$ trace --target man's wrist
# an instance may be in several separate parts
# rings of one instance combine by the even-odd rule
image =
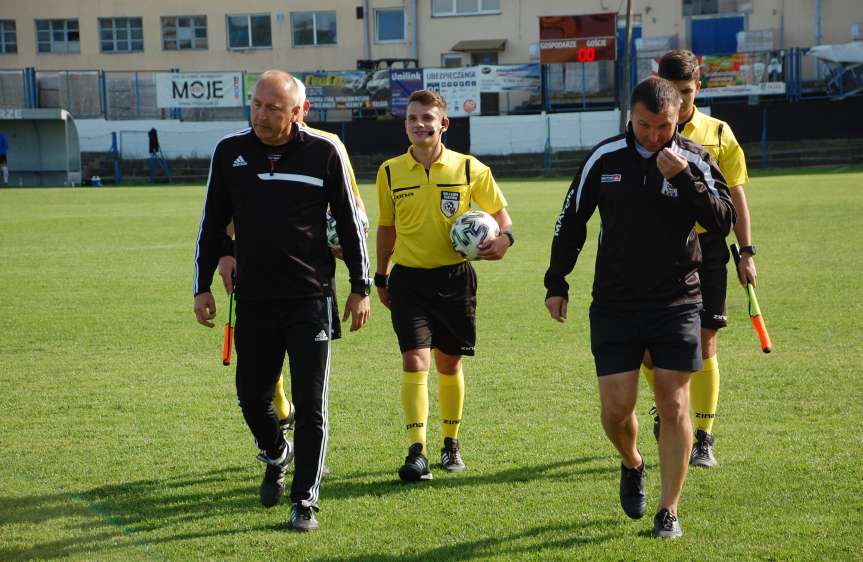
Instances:
[[[509,246],[511,247],[514,245],[515,241],[511,228],[506,228],[502,231],[502,235],[508,238],[509,240]]]
[[[370,283],[366,280],[362,280],[360,281],[351,281],[351,292],[358,294],[362,296],[368,296],[370,293]]]
[[[376,273],[374,276],[374,283],[375,287],[382,288],[387,288],[389,275],[380,273]]]

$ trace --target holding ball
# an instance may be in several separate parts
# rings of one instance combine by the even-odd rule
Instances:
[[[500,234],[500,229],[498,223],[492,216],[485,212],[477,210],[471,210],[459,216],[451,227],[450,237],[454,250],[468,260],[477,260],[480,246],[497,238]]]
[[[336,227],[336,221],[328,209],[326,213],[326,236],[328,245],[332,248],[340,248],[340,243]],[[366,236],[369,230],[369,221],[367,215],[363,210],[358,208],[357,210],[363,229],[363,235]]]

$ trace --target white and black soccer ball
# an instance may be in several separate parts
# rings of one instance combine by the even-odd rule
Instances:
[[[468,260],[476,260],[480,245],[494,239],[500,235],[499,225],[490,214],[477,210],[471,210],[459,216],[451,226],[450,237],[454,250]]]
[[[340,243],[336,227],[336,221],[328,208],[326,215],[326,233],[328,245],[333,248],[340,248]],[[364,235],[367,235],[369,230],[369,221],[367,215],[363,210],[358,208],[357,210],[363,229]]]

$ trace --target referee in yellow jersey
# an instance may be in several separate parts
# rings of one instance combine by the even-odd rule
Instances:
[[[458,434],[464,399],[464,379],[461,357],[474,355],[477,276],[472,266],[451,247],[450,234],[451,224],[474,204],[494,217],[503,234],[484,245],[479,255],[481,259],[500,260],[514,242],[511,220],[506,210],[507,203],[489,168],[473,157],[447,149],[441,140],[449,124],[446,101],[431,90],[418,90],[410,96],[406,112],[405,129],[411,145],[405,154],[385,161],[378,171],[376,184],[380,210],[377,237],[377,272],[374,280],[382,303],[389,308],[403,360],[401,395],[409,446],[404,465],[399,470],[399,477],[406,482],[432,479],[427,456],[428,380],[432,347],[435,352],[443,442],[440,459],[442,468],[452,472],[465,471],[459,448]]]
[[[729,187],[737,218],[733,228],[741,253],[741,263],[736,275],[743,286],[750,282],[755,287],[757,276],[754,260],[755,248],[752,242],[750,216],[743,187],[749,181],[744,154],[728,123],[701,113],[694,105],[695,96],[700,88],[700,71],[698,59],[691,51],[678,49],[667,52],[660,61],[658,73],[660,77],[670,80],[677,88],[682,98],[678,128],[681,134],[702,145],[714,157]],[[704,308],[701,314],[701,327],[703,369],[692,374],[690,387],[691,403],[694,419],[695,438],[690,457],[690,465],[711,468],[717,464],[713,451],[714,438],[712,429],[717,410],[720,377],[717,356],[718,330],[727,325],[726,304],[728,248],[723,234],[708,232],[696,222],[703,258],[699,271]],[[643,368],[649,384],[653,387],[653,370],[650,358],[646,356]],[[659,437],[658,415],[654,421],[654,433]]]

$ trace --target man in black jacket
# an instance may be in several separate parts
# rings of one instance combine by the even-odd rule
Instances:
[[[206,196],[196,250],[195,311],[198,322],[212,328],[217,309],[210,287],[218,259],[236,251],[236,301],[237,390],[240,408],[261,452],[258,458],[267,465],[260,492],[262,504],[270,508],[278,503],[284,490],[284,480],[290,454],[271,402],[286,352],[290,363],[292,396],[295,407],[295,471],[290,497],[292,504],[291,527],[302,532],[317,529],[316,511],[327,443],[328,405],[327,398],[331,340],[339,336],[338,322],[332,320],[334,259],[328,248],[326,234],[326,210],[328,205],[335,218],[352,289],[342,319],[351,318],[351,332],[360,329],[369,318],[369,264],[364,234],[343,155],[333,139],[297,125],[302,111],[292,75],[279,71],[266,71],[257,83],[252,97],[251,128],[229,135],[218,142],[212,158]],[[233,220],[236,241],[233,248],[225,227]]]
[[[736,218],[728,189],[714,159],[699,145],[676,133],[680,96],[672,83],[653,76],[636,85],[631,102],[632,114],[627,133],[607,139],[594,148],[571,185],[555,228],[549,268],[545,276],[546,305],[553,319],[563,322],[567,317],[568,287],[565,277],[572,270],[585,241],[587,222],[598,206],[601,224],[590,313],[591,345],[598,376],[603,428],[622,457],[620,492],[621,505],[629,518],[640,519],[646,510],[644,460],[637,447],[638,422],[634,412],[638,388],[638,373],[644,350],[651,352],[656,366],[655,397],[663,429],[659,440],[662,495],[654,523],[654,537],[671,538],[683,535],[676,513],[686,474],[691,446],[691,424],[689,416],[689,380],[691,372],[701,369],[699,310],[702,302],[697,271],[702,256],[694,226],[696,220],[710,230],[727,234]]]

